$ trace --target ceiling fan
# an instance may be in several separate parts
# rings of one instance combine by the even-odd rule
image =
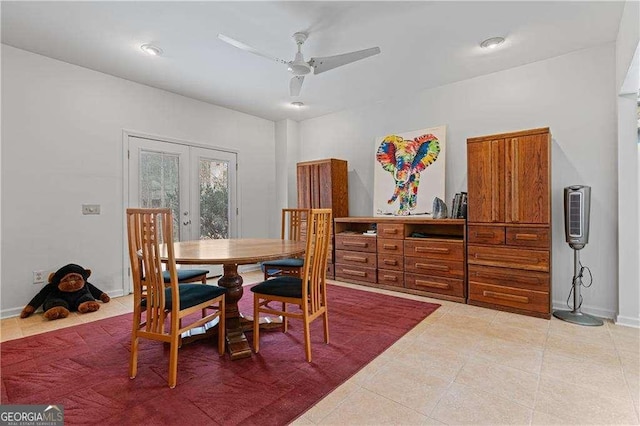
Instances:
[[[318,74],[380,53],[380,47],[375,47],[371,48],[338,55],[323,57],[312,57],[309,61],[305,61],[302,54],[301,49],[309,34],[302,32],[297,32],[292,36],[297,45],[298,50],[293,60],[289,61],[283,60],[264,53],[250,46],[222,34],[218,34],[219,39],[235,47],[277,62],[284,64],[288,66],[288,71],[293,75],[289,87],[291,96],[299,96],[304,80],[306,74],[310,73],[313,68],[313,74]]]

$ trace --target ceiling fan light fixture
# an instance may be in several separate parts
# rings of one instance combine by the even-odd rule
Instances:
[[[161,55],[163,51],[158,47],[154,45],[150,44],[144,44],[140,46],[140,47],[142,51],[151,56],[159,56]]]
[[[494,49],[505,41],[505,37],[492,37],[481,42],[480,45],[483,48],[490,49]]]

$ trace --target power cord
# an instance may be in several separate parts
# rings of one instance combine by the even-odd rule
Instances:
[[[580,285],[585,288],[589,288],[593,283],[593,277],[589,267],[583,266],[581,262],[579,262],[580,266],[580,270],[578,275],[573,277],[572,287],[571,287],[569,295],[566,302],[568,308],[573,310],[577,310],[581,307],[583,300],[582,293],[580,295],[579,306],[575,307],[570,306],[569,301],[571,298],[576,284]],[[582,281],[585,269],[588,273],[589,277],[589,282],[587,286]]]

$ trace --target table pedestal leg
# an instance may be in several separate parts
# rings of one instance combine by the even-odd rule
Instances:
[[[227,289],[226,298],[226,337],[228,350],[232,360],[243,358],[250,357],[252,352],[248,342],[244,334],[242,326],[240,322],[240,315],[238,307],[238,302],[243,295],[242,278],[237,272],[238,264],[223,264],[223,276],[218,280],[218,285]]]

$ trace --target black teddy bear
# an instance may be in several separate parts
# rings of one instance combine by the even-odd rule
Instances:
[[[43,303],[44,317],[50,320],[67,317],[70,311],[77,311],[83,313],[96,311],[101,307],[95,299],[100,299],[104,304],[110,302],[110,297],[90,283],[86,281],[92,271],[75,264],[68,264],[49,276],[49,283],[25,306],[20,315],[21,319],[31,315]]]

